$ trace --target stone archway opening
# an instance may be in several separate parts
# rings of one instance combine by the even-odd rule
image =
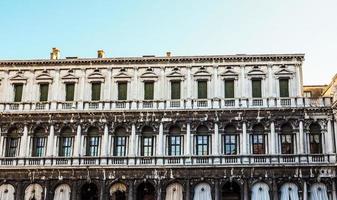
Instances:
[[[228,182],[223,185],[221,193],[221,199],[224,200],[240,200],[241,198],[241,190],[240,185],[234,182]]]
[[[126,200],[127,198],[126,189],[127,191],[126,185],[122,183],[116,183],[112,185],[110,189],[110,199],[113,200]]]
[[[98,190],[97,186],[93,183],[87,183],[83,185],[81,189],[81,200],[97,200],[99,199]]]
[[[155,200],[156,195],[155,194],[155,188],[152,184],[148,182],[144,182],[139,185],[137,189],[137,195],[136,199],[139,200]]]

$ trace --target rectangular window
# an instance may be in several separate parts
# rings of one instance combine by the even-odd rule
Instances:
[[[225,98],[234,98],[234,80],[225,80]]]
[[[152,156],[153,154],[153,137],[151,136],[144,136],[142,139],[142,150],[141,155],[144,156]]]
[[[207,81],[205,80],[201,80],[199,81],[198,82],[198,98],[201,99],[207,99]]]
[[[171,99],[180,99],[181,97],[181,81],[171,81]]]
[[[74,101],[75,85],[75,83],[66,83],[65,86],[66,91],[65,100],[68,101]]]
[[[118,100],[127,100],[127,82],[119,82],[118,85]]]
[[[113,139],[115,139],[114,142],[115,147],[114,148],[114,156],[126,156],[127,142],[127,137],[125,136],[117,136]]]
[[[253,79],[252,82],[252,97],[255,98],[260,98],[262,97],[261,86],[261,80],[259,79]]]
[[[59,140],[59,156],[68,157],[72,156],[72,150],[73,138],[71,137],[60,137]]]
[[[144,82],[144,99],[147,100],[153,100],[154,98],[154,82]]]
[[[93,82],[92,85],[92,91],[91,98],[92,96],[91,100],[94,101],[99,101],[101,97],[100,98],[101,94],[101,83],[99,82]]]
[[[280,97],[289,97],[289,80],[287,79],[279,79],[279,85]]]
[[[49,84],[47,84],[43,83],[45,84],[40,84],[40,101],[48,101],[48,96]]]
[[[310,134],[310,153],[313,154],[321,154],[322,152],[322,144],[321,146],[322,142],[321,135],[319,134]]]
[[[99,136],[89,136],[91,137],[87,137],[86,146],[86,156],[98,156],[99,154],[99,138],[100,140]]]
[[[22,101],[23,85],[24,84],[14,84],[14,102],[20,102]]]
[[[281,153],[284,154],[293,154],[294,152],[293,140],[293,136],[292,135],[288,135],[282,134],[284,135],[280,135],[281,139]]]
[[[168,136],[168,155],[173,156],[181,155],[182,153],[182,137],[180,136]]]
[[[253,134],[252,137],[252,150],[253,154],[265,154],[265,136],[262,134]]]
[[[6,143],[6,155],[4,156],[9,157],[16,157],[17,155],[16,156],[19,140],[19,138],[16,138],[8,137],[6,141],[7,145]]]
[[[304,93],[304,97],[308,97],[308,98],[312,97],[312,93],[309,91],[305,91]]]
[[[34,137],[33,140],[33,146],[32,157],[41,157],[45,155],[46,138],[44,137]]]
[[[209,136],[205,135],[197,135],[196,138],[196,155],[209,155]]]
[[[227,155],[232,155],[237,154],[238,150],[237,152],[237,136],[235,135],[224,135],[224,154]]]

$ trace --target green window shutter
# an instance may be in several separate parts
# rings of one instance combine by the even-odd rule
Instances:
[[[119,83],[118,84],[118,100],[127,100],[127,82],[121,82]]]
[[[234,98],[234,80],[225,80],[225,98]]]
[[[280,97],[289,97],[289,80],[287,79],[279,79],[279,85],[280,93]]]
[[[261,86],[261,80],[257,79],[253,79],[252,82],[252,97],[255,98],[260,98],[262,97]]]
[[[144,99],[147,100],[153,100],[154,98],[154,82],[144,82]]]
[[[198,98],[201,99],[206,99],[207,97],[207,81],[198,81]]]
[[[49,84],[40,84],[40,101],[48,101],[48,96]]]
[[[14,102],[20,102],[22,101],[23,85],[24,84],[15,84],[14,87]]]
[[[181,84],[180,83],[182,82],[178,81],[171,81],[171,99],[179,99],[182,97],[180,96],[181,90],[180,92],[181,88]]]
[[[94,101],[98,101],[100,100],[101,88],[101,83],[99,82],[93,82],[92,85],[92,99],[90,100]]]
[[[69,101],[74,101],[74,100],[75,84],[73,83],[68,83],[64,86],[66,86],[66,99],[64,100]]]

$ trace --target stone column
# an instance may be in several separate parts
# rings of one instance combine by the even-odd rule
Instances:
[[[47,148],[47,152],[46,156],[49,157],[51,157],[53,154],[54,138],[54,126],[52,123],[50,126],[49,136],[48,134]]]
[[[300,139],[299,146],[299,154],[304,154],[305,152],[305,148],[304,150],[305,144],[304,146],[305,142],[305,138],[304,133],[303,122],[304,121],[300,120],[299,125],[299,141]]]
[[[269,151],[270,154],[276,154],[276,141],[275,143],[276,138],[275,127],[273,120],[270,125],[270,129],[271,133],[270,136]]]
[[[219,195],[219,181],[217,180],[216,179],[214,187],[214,191],[215,195],[214,193],[214,199],[216,200],[220,200],[221,197]]]
[[[190,187],[191,189],[190,185],[190,181],[188,180],[186,180],[186,187],[185,200],[190,200],[191,199],[190,194],[191,192],[190,189],[191,191]]]
[[[20,143],[20,152],[19,157],[26,157],[28,154],[27,150],[28,142],[29,142],[28,139],[28,130],[27,125],[24,125],[23,135],[22,135]]]
[[[296,64],[298,65],[295,65],[296,71],[296,81],[297,79],[296,83],[297,87],[296,86],[297,90],[297,94],[293,96],[301,96],[302,94],[302,87],[303,85],[302,80],[303,82],[302,73],[302,66],[300,64]]]
[[[335,144],[334,152],[337,152],[337,116],[333,122],[334,122],[334,130]]]
[[[308,199],[307,196],[307,184],[305,180],[303,183],[303,200],[307,200]]]
[[[108,125],[106,124],[104,124],[104,133],[102,139],[101,154],[102,157],[104,157],[108,156],[109,145],[108,142],[109,137],[108,130]]]
[[[81,152],[81,127],[79,124],[77,127],[77,133],[75,137],[74,146],[74,151],[73,156],[76,157],[80,156]]]
[[[241,77],[238,79],[241,80],[241,98],[244,98],[248,96],[246,93],[246,88],[247,88],[245,84],[246,79],[245,78],[245,66],[243,65],[240,66],[241,72]]]
[[[273,88],[273,84],[274,86],[273,82],[275,79],[273,78],[273,74],[272,69],[273,65],[269,65],[267,66],[268,68],[268,92],[269,94],[265,96],[270,97],[275,97],[276,95],[274,93]]]
[[[187,87],[185,88],[186,92],[186,98],[187,102],[186,104],[186,108],[192,108],[192,101],[193,97],[192,99],[193,89],[192,82],[191,78],[192,80],[191,70],[192,66],[187,66]]]
[[[129,141],[129,155],[130,157],[134,157],[136,152],[135,149],[136,144],[135,143],[136,133],[136,129],[135,124],[132,124],[131,133],[131,135]]]
[[[219,130],[218,123],[214,123],[214,131],[212,145],[212,154],[215,155],[219,155]]]
[[[0,126],[0,148],[1,146],[0,151],[0,155],[1,157],[5,157],[4,152],[6,148],[7,148],[5,142],[4,144],[5,140],[3,135],[2,137],[2,133],[1,128]]]
[[[242,197],[243,195],[243,200],[249,200],[249,192],[250,192],[248,188],[248,184],[247,181],[245,181],[243,187],[243,193]]]
[[[242,145],[241,150],[242,148],[241,153],[242,155],[246,155],[248,154],[248,150],[247,147],[249,146],[247,137],[248,137],[247,133],[246,122],[243,122],[242,125],[242,140],[241,147]]]
[[[163,129],[163,123],[161,122],[159,126],[158,142],[156,156],[161,157],[159,156],[163,156],[163,136],[164,138]]]
[[[191,136],[190,123],[188,122],[186,126],[186,140],[185,151],[185,155],[191,155]]]
[[[328,119],[327,124],[327,131],[325,135],[326,143],[326,153],[328,154],[332,154],[333,152],[333,139],[332,135],[333,137],[332,126],[332,122],[331,124],[332,119]]]
[[[332,192],[331,190],[332,196],[332,200],[337,200],[336,191],[336,182],[334,181],[332,181]]]

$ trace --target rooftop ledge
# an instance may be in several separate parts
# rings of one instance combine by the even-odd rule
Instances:
[[[295,97],[289,98],[259,98],[249,99],[245,98],[223,99],[216,98],[210,99],[192,99],[170,100],[144,100],[110,101],[75,101],[71,102],[59,101],[37,102],[22,102],[18,103],[8,102],[0,102],[0,112],[4,113],[27,112],[43,112],[48,111],[52,112],[67,111],[65,112],[74,111],[127,111],[166,110],[189,110],[196,109],[203,110],[232,109],[230,110],[239,109],[257,109],[266,108],[270,109],[289,108],[331,108],[332,104],[332,98],[330,97],[315,98]]]
[[[128,57],[96,58],[88,58],[68,57],[68,59],[38,59],[16,60],[0,60],[0,65],[6,66],[7,65],[43,65],[68,64],[97,64],[114,63],[116,64],[127,63],[158,62],[164,62],[162,61],[170,62],[174,62],[213,61],[217,62],[222,61],[244,62],[255,61],[295,61],[300,62],[304,61],[304,54],[300,53],[296,54],[247,54],[225,55],[213,55],[191,56],[162,56],[158,57],[154,56],[132,57]]]

